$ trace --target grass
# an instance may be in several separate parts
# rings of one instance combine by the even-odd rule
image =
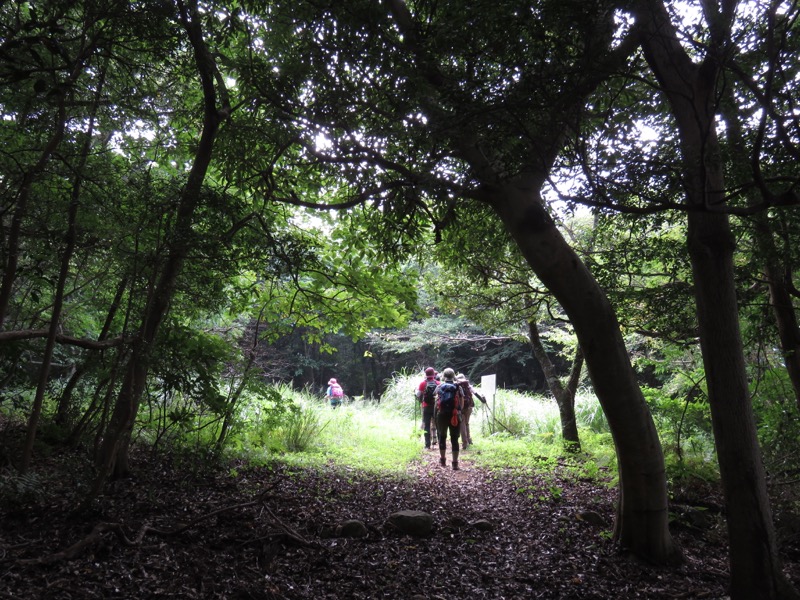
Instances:
[[[245,409],[251,415],[250,424],[240,430],[241,444],[254,461],[279,460],[294,465],[318,467],[334,465],[362,471],[401,474],[406,473],[410,463],[420,458],[423,452],[420,410],[413,393],[421,375],[396,375],[379,402],[355,399],[333,410],[325,400],[308,393],[283,387],[277,395],[284,404],[282,418],[267,418],[261,425],[252,415],[270,415],[263,407]],[[562,447],[558,410],[553,400],[499,389],[487,407],[477,400],[471,421],[473,444],[468,455],[475,463],[488,469],[514,468],[541,469],[566,462]],[[577,401],[578,414],[593,417],[583,428],[584,455],[567,457],[582,476],[596,476],[602,468],[615,469],[614,450],[609,437],[596,422],[599,411],[596,399],[586,392]],[[293,432],[292,440],[287,439],[288,432]]]
[[[243,421],[232,447],[233,453],[256,463],[277,460],[293,465],[309,467],[338,467],[361,471],[402,475],[408,472],[409,465],[423,454],[420,408],[413,394],[422,374],[399,374],[394,377],[379,403],[371,400],[351,400],[333,410],[324,398],[282,385],[265,396],[269,401],[245,405]],[[488,470],[522,469],[526,470],[571,472],[577,477],[616,482],[616,454],[606,420],[595,396],[588,390],[581,390],[576,398],[576,414],[582,450],[579,454],[564,453],[558,408],[552,398],[500,389],[485,405],[477,399],[471,422],[473,444],[463,457]],[[692,469],[687,461],[682,466]]]
[[[355,401],[331,411],[330,420],[331,424],[319,441],[321,452],[325,459],[357,469],[369,471],[394,472],[405,472],[406,466],[420,455],[419,433],[415,433],[407,417],[399,411],[370,401]]]
[[[267,403],[250,402],[244,409],[246,423],[240,428],[236,445],[253,463],[278,459],[288,464],[315,467],[333,464],[358,470],[398,474],[405,473],[408,464],[420,456],[420,444],[412,426],[413,414],[409,415],[403,407],[392,407],[387,396],[382,404],[367,400],[351,400],[333,409],[326,400],[304,391],[293,390],[287,386],[282,386],[278,395],[280,401]]]

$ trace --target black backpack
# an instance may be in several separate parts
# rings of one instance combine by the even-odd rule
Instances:
[[[429,380],[426,384],[425,388],[423,392],[422,399],[428,406],[433,406],[435,399],[435,391],[438,386],[438,382],[434,380]]]
[[[453,382],[443,382],[439,387],[439,412],[452,412],[455,407],[455,401],[458,388]]]

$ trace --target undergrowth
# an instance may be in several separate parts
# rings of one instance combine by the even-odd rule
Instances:
[[[322,396],[286,385],[264,386],[241,398],[223,445],[220,441],[220,420],[211,414],[173,418],[167,406],[160,410],[171,418],[142,423],[135,439],[155,453],[183,456],[199,470],[206,464],[244,461],[255,466],[277,461],[304,467],[329,467],[404,475],[412,463],[422,457],[423,449],[420,408],[414,394],[422,374],[398,374],[392,379],[380,400],[350,399],[334,410]],[[477,399],[471,422],[473,444],[462,457],[487,470],[527,470],[559,473],[615,483],[617,466],[613,440],[598,401],[589,390],[581,390],[575,400],[581,450],[578,454],[564,452],[558,408],[551,398],[500,389],[484,403]],[[716,479],[716,462],[709,459],[708,444],[689,435],[683,437],[679,451],[672,451],[675,438],[674,427],[666,433],[666,466],[671,481],[698,476],[706,480]],[[37,491],[36,481],[5,479],[0,495],[21,498]],[[657,413],[672,407],[664,402],[654,408],[657,423],[673,422],[670,415]]]

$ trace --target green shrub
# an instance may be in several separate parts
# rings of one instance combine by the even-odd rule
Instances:
[[[48,482],[34,472],[22,474],[10,471],[4,471],[0,477],[0,507],[6,510],[14,510],[35,504],[43,504],[48,497]]]
[[[705,461],[714,459],[714,448],[709,409],[705,396],[696,392],[697,387],[691,389],[696,391],[688,395],[677,396],[669,394],[663,389],[643,387],[642,392],[651,410],[668,461],[674,459],[678,463],[685,460],[694,461]]]
[[[785,473],[797,473],[800,469],[800,420],[794,398],[794,392],[786,369],[769,369],[762,373],[760,380],[753,384],[753,403],[758,423],[759,440],[763,451],[764,460],[770,472],[778,477]]]
[[[304,405],[291,404],[286,419],[280,428],[280,437],[285,448],[290,452],[302,452],[308,449],[312,442],[317,439],[330,421],[323,421],[321,406],[312,404]]]
[[[324,467],[332,463],[359,470],[406,473],[408,463],[418,459],[423,451],[420,408],[413,392],[422,378],[422,373],[394,374],[381,401],[353,399],[333,410],[320,395],[286,385],[253,386],[242,396],[226,448],[228,455],[246,459],[252,464],[266,464],[276,459],[295,465]],[[587,477],[612,482],[616,477],[616,455],[606,419],[595,396],[584,388],[576,397],[576,415],[582,447],[579,455],[566,455],[563,448],[559,412],[555,401],[547,395],[529,395],[501,389],[485,405],[478,400],[472,419],[474,445],[469,453],[470,459],[489,469],[525,469],[556,472],[561,476]],[[713,453],[696,414],[688,422],[678,403],[658,389],[647,394],[659,429],[669,439],[674,439],[673,427],[680,423],[683,432],[699,432],[689,436],[681,436],[682,454],[667,453],[667,468],[671,477],[679,478],[694,469],[714,469]],[[181,437],[181,443],[200,446],[213,439],[216,426],[212,415],[194,419],[194,428]]]

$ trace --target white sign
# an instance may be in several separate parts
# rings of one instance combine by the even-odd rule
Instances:
[[[491,402],[492,407],[491,410],[492,417],[491,430],[494,434],[496,430],[495,405],[494,399],[496,388],[496,374],[481,376],[481,390],[487,403]]]
[[[481,377],[481,383],[480,385],[482,394],[487,398],[494,396],[496,388],[496,374],[489,375],[485,375]]]

